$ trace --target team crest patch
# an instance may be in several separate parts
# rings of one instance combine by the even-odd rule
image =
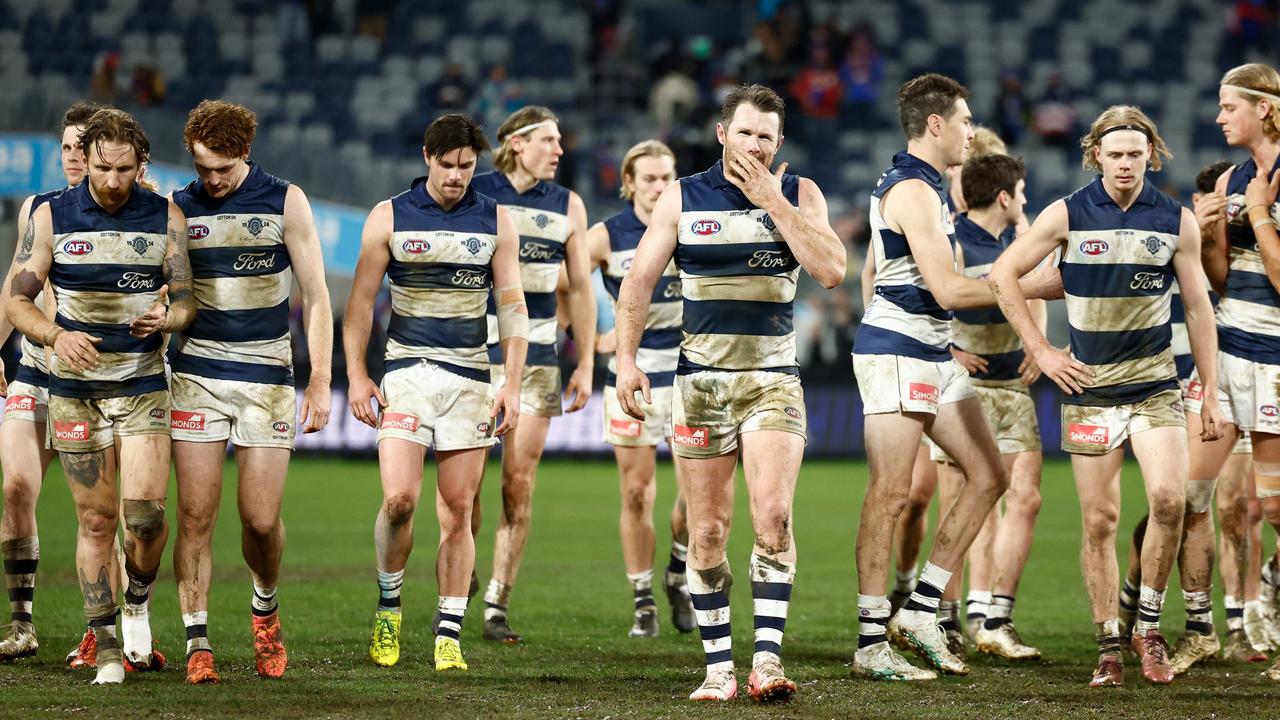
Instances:
[[[127,244],[139,255],[143,255],[155,243],[140,235],[134,237],[127,241]]]
[[[480,251],[482,247],[481,241],[475,237],[470,237],[461,241],[462,246],[473,255],[477,255]]]
[[[251,234],[255,237],[259,236],[263,230],[270,226],[270,221],[256,217],[253,217],[241,224]]]
[[[1150,254],[1155,255],[1159,253],[1159,251],[1165,247],[1165,242],[1156,236],[1152,235],[1147,237],[1144,242],[1147,250]]]
[[[771,233],[775,231],[776,227],[774,222],[769,214],[765,213],[757,217],[758,222],[760,222],[764,229]]]
[[[547,215],[540,213],[533,219],[535,225],[541,230],[546,228],[550,221]]]

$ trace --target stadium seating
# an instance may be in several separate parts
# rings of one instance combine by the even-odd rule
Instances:
[[[126,97],[134,67],[146,63],[162,72],[168,89],[162,104],[177,125],[185,111],[204,97],[223,96],[257,109],[273,165],[322,196],[363,206],[392,193],[421,169],[418,151],[422,124],[437,111],[431,89],[448,63],[459,63],[474,84],[494,64],[506,64],[526,99],[551,105],[578,131],[583,148],[602,140],[615,157],[630,139],[653,133],[652,124],[642,110],[622,117],[595,117],[590,103],[591,77],[586,61],[592,34],[583,4],[569,0],[495,0],[398,2],[387,19],[384,40],[354,33],[354,0],[333,3],[347,14],[332,30],[311,40],[287,33],[276,3],[233,0],[0,0],[0,102],[21,104],[36,96],[44,113],[11,109],[6,119],[35,130],[53,108],[87,92],[96,65],[107,52],[118,52],[117,86]],[[1157,0],[1148,3],[970,0],[867,0],[857,3],[817,0],[807,4],[813,23],[831,20],[842,29],[869,22],[885,64],[879,103],[869,129],[842,129],[834,151],[811,155],[837,164],[840,183],[827,194],[848,199],[864,193],[901,140],[892,116],[894,90],[908,76],[927,69],[944,70],[970,85],[976,117],[987,124],[1003,71],[1014,70],[1022,77],[1025,97],[1034,104],[1053,73],[1063,76],[1081,119],[1114,102],[1139,102],[1157,118],[1176,159],[1161,182],[1185,191],[1201,164],[1224,154],[1221,138],[1213,124],[1213,97],[1228,34],[1196,31],[1199,24],[1223,17],[1223,6],[1213,0]],[[1015,149],[1030,161],[1033,203],[1059,195],[1082,179],[1073,152],[1040,147],[1029,131]],[[708,10],[724,18],[723,7],[644,0],[627,4],[639,23],[656,24],[662,31],[719,37],[727,28],[707,25]],[[350,177],[339,177],[305,155],[334,154],[349,162]],[[753,13],[736,12],[742,27],[728,27],[729,37],[749,37]],[[810,157],[803,147],[790,150],[798,166]],[[176,160],[177,148],[157,148],[158,157]],[[613,197],[613,188],[595,188],[601,200]]]

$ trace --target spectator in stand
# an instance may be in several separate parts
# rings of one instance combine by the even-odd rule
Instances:
[[[440,78],[435,84],[432,90],[433,104],[436,112],[441,114],[463,110],[466,106],[471,94],[471,86],[464,74],[462,66],[455,62],[451,62],[446,67]]]
[[[1060,74],[1054,73],[1049,79],[1044,95],[1034,109],[1034,129],[1047,145],[1067,149],[1074,148],[1078,134],[1076,127],[1076,116],[1072,104],[1071,92]]]
[[[508,78],[505,65],[497,64],[491,67],[486,78],[481,84],[472,103],[470,113],[480,119],[482,124],[492,132],[501,125],[510,114],[525,104],[522,93],[518,85]]]
[[[822,45],[813,47],[809,64],[792,81],[789,88],[791,97],[799,107],[801,119],[801,139],[809,150],[810,158],[808,173],[818,185],[831,185],[836,163],[826,161],[830,158],[829,151],[836,143],[837,124],[842,88],[839,77],[832,65],[829,51]]]
[[[843,100],[846,111],[845,116],[850,125],[863,129],[873,126],[877,117],[876,107],[879,97],[879,86],[884,76],[883,59],[878,51],[871,27],[865,23],[855,27],[851,34],[846,55],[840,66],[839,73],[843,91]]]
[[[692,59],[685,58],[676,66],[654,84],[649,95],[649,113],[659,127],[659,134],[666,135],[674,125],[685,122],[700,103],[699,87],[694,79],[696,67]]]
[[[120,60],[118,52],[110,51],[99,57],[90,81],[90,88],[91,96],[94,101],[104,105],[114,105],[118,96],[118,90],[116,84],[116,74]]]
[[[1270,37],[1277,32],[1276,21],[1276,0],[1236,0],[1229,25],[1232,41],[1226,45],[1240,63],[1246,62],[1250,49],[1265,54],[1270,46]]]
[[[1027,125],[1030,115],[1029,104],[1023,92],[1021,81],[1016,71],[1009,70],[1002,75],[1000,92],[996,101],[994,113],[996,128],[1001,138],[1009,145],[1016,145]]]

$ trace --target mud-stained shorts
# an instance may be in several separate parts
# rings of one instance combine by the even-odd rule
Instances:
[[[388,372],[383,379],[380,390],[388,404],[381,410],[377,439],[394,438],[406,440],[441,451],[459,450],[492,446],[497,442],[490,416],[494,398],[490,384],[465,377],[445,369],[424,359],[413,365]]]
[[[1113,406],[1087,406],[1063,404],[1061,408],[1062,428],[1061,448],[1067,453],[1083,455],[1103,455],[1121,446],[1125,440],[1133,434],[1160,427],[1186,427],[1185,413],[1181,393],[1178,389],[1168,389],[1136,403]]]
[[[656,446],[664,440],[670,440],[672,430],[671,426],[673,386],[653,387],[649,391],[654,404],[645,405],[642,397],[637,393],[637,399],[646,415],[645,421],[638,420],[626,414],[617,398],[616,387],[606,385],[603,392],[604,408],[604,441],[614,446],[627,447]]]
[[[48,400],[48,389],[20,381],[15,381],[9,385],[7,397],[5,401],[4,413],[0,420],[0,424],[9,420],[18,421],[33,422],[39,424],[45,424],[47,420]]]
[[[170,379],[171,404],[170,419],[171,437],[175,440],[197,442],[224,442],[229,439],[238,447],[265,447],[293,449],[296,431],[297,403],[296,389],[291,386],[208,378],[184,373],[174,373]]]
[[[1251,431],[1272,434],[1280,434],[1280,364],[1259,363],[1220,351],[1217,357],[1219,397],[1224,415],[1243,432]],[[1198,384],[1198,374],[1193,374],[1190,382]]]
[[[113,445],[116,437],[155,434],[169,435],[169,391],[162,390],[138,395],[100,399],[81,399],[50,395],[48,410],[49,438],[53,449],[61,452],[82,453],[102,450]]]
[[[1193,373],[1192,377],[1186,381],[1182,381],[1184,403],[1187,413],[1197,414],[1201,412],[1204,389],[1203,385],[1199,382],[1197,375]],[[1232,450],[1232,454],[1252,454],[1252,440],[1250,432],[1244,430],[1240,430],[1235,444]],[[1220,389],[1218,393],[1220,406],[1228,420],[1233,422],[1229,395]]]
[[[1002,455],[1038,451],[1042,449],[1034,401],[1025,386],[1009,387],[974,385],[974,389],[983,407],[983,411]],[[935,462],[953,463],[951,458],[930,440],[930,457]]]
[[[798,376],[784,373],[761,371],[703,371],[676,377],[671,407],[672,423],[672,451],[682,457],[699,458],[717,457],[737,450],[740,434],[761,430],[779,430],[793,433],[807,439],[807,419],[802,387]]]
[[[563,414],[561,395],[561,377],[560,368],[553,366],[537,366],[525,365],[521,386],[520,409],[522,414],[541,417],[557,417]],[[491,383],[496,390],[505,384],[505,370],[503,366],[495,364],[490,367]]]
[[[955,359],[937,362],[904,356],[874,354],[853,354],[854,375],[863,403],[864,415],[905,412],[920,412],[936,415],[939,405],[960,401],[975,394],[967,372]]]

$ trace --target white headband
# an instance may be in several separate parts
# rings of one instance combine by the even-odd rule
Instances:
[[[1231,84],[1222,84],[1221,87],[1234,90],[1238,92],[1257,96],[1270,101],[1278,108],[1280,108],[1280,96],[1265,92]]]
[[[508,141],[513,137],[524,134],[545,126],[553,126],[557,124],[557,121],[553,119],[546,120],[530,124],[522,127],[510,133],[507,138]]]

